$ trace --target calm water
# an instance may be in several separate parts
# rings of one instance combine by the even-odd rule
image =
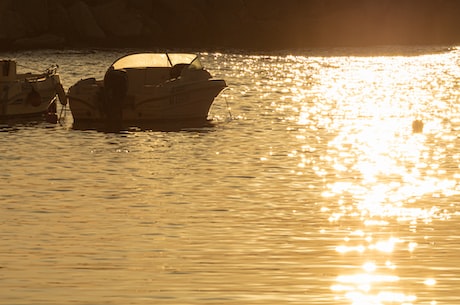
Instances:
[[[130,130],[118,134],[73,129],[70,111],[62,125],[39,123],[2,125],[0,136],[0,304],[317,304],[352,305],[408,304],[451,305],[459,302],[460,268],[460,137],[460,49],[432,48],[394,48],[311,50],[267,55],[224,53],[202,53],[203,62],[215,76],[225,78],[231,88],[215,101],[212,111],[214,126],[176,132]],[[128,50],[111,51],[43,51],[1,54],[3,58],[16,58],[24,71],[58,64],[65,89],[84,76],[101,77],[110,63]],[[424,121],[423,133],[413,133],[411,123],[418,118]]]

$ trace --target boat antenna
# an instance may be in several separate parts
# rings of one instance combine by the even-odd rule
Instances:
[[[168,53],[166,51],[165,55],[166,54],[168,61],[172,68],[173,65]]]

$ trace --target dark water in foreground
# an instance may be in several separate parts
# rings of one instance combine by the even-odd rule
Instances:
[[[460,264],[459,204],[460,124],[459,90],[460,50],[441,48],[319,50],[274,55],[202,54],[203,61],[215,77],[225,78],[231,89],[217,99],[212,109],[213,126],[175,132],[142,131],[134,130],[118,133],[105,133],[92,130],[73,130],[70,112],[62,125],[32,124],[2,125],[0,139],[0,304],[401,304],[454,304],[459,302]],[[82,77],[102,75],[113,60],[127,51],[112,51],[48,51],[1,54],[5,58],[15,57],[21,65],[42,70],[51,64],[58,63],[65,89]],[[425,123],[423,133],[412,133],[411,124],[418,117]],[[228,120],[227,102],[234,120]]]

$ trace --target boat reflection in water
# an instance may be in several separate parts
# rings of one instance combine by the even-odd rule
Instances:
[[[132,125],[137,126],[164,126],[168,127],[193,125],[206,122],[209,110],[215,98],[226,86],[225,80],[212,79],[211,74],[204,69],[197,55],[181,53],[138,53],[125,56],[115,61],[108,69],[103,80],[98,80],[91,78],[80,80],[68,90],[69,103],[76,129],[92,124],[101,125],[111,128],[117,129]]]

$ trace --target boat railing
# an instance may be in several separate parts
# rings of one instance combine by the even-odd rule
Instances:
[[[57,74],[57,71],[59,67],[56,63],[55,65],[52,65],[45,70],[44,74],[49,75],[47,76],[51,76]]]
[[[57,71],[59,67],[58,65],[53,65],[49,67],[43,72],[37,73],[27,72],[29,73],[20,73],[16,74],[17,80],[25,80],[29,82],[36,82],[53,76],[57,74]]]

